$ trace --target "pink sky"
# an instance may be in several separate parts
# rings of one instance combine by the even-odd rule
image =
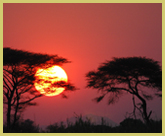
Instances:
[[[86,84],[85,75],[88,71],[94,70],[102,63],[115,57],[121,57],[144,56],[162,62],[162,4],[83,4],[59,4],[55,3],[47,4],[12,4],[8,3],[3,5],[3,47],[8,47],[39,53],[56,54],[73,62],[71,63],[63,65],[63,67],[67,73],[69,79],[74,85],[80,89],[74,92],[68,93],[69,98],[64,100],[61,96],[51,97],[44,97],[36,99],[38,106],[28,107],[24,114],[24,118],[29,118],[33,120],[38,124],[43,125],[47,125],[74,116],[74,112],[79,115],[92,114],[109,117],[109,118],[118,123],[123,120],[127,112],[132,112],[133,109],[132,104],[132,100],[130,96],[126,95],[121,98],[117,104],[107,106],[107,99],[104,99],[102,102],[98,103],[93,102],[92,99],[99,95],[96,90],[89,89],[85,88]],[[160,119],[162,115],[161,100],[156,98],[153,101],[149,102],[148,108],[153,110],[152,118]]]

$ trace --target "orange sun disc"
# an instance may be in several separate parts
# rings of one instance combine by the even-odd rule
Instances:
[[[59,66],[55,66],[57,65],[50,67],[46,69],[41,69],[39,68],[36,73],[35,75],[36,79],[34,85],[37,90],[38,91],[42,94],[46,95],[47,96],[54,96],[58,95],[64,91],[66,89],[63,87],[56,87],[52,86],[52,84],[58,82],[62,81],[67,82],[68,80],[66,72]]]

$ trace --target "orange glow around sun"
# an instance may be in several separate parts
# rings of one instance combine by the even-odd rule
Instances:
[[[46,69],[38,69],[35,75],[36,79],[35,83],[34,84],[34,85],[37,90],[38,91],[42,94],[46,95],[47,96],[54,96],[58,95],[64,91],[66,89],[63,87],[53,87],[52,84],[56,82],[62,81],[67,82],[68,80],[68,78],[66,72],[59,66],[55,65],[55,66],[50,67]]]

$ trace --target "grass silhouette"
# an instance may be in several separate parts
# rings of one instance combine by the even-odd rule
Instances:
[[[92,123],[91,122],[88,118],[85,120],[82,119],[82,116],[78,116],[80,117],[76,117],[76,122],[74,123],[72,123],[68,121],[66,126],[62,121],[60,124],[56,123],[52,125],[48,125],[45,130],[41,130],[43,129],[39,128],[39,125],[35,125],[35,123],[29,119],[20,121],[20,122],[16,124],[14,128],[9,132],[11,133],[162,133],[162,120],[151,120],[150,119],[151,123],[149,126],[144,123],[139,119],[127,118],[122,121],[119,126],[112,127],[105,124],[105,122],[102,118],[102,123],[99,125]],[[6,126],[4,123],[3,132],[8,134]]]

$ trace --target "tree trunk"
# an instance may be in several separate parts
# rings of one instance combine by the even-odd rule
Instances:
[[[17,104],[15,108],[14,119],[12,126],[14,126],[16,123],[18,119],[17,117],[19,116],[17,116],[19,105],[19,96],[17,96]]]
[[[11,117],[10,119],[11,115],[11,100],[9,98],[8,102],[7,115],[7,132],[9,132],[11,127]]]
[[[15,87],[14,85],[12,92],[11,90],[11,94],[9,98],[8,96],[8,101],[7,114],[7,132],[10,132],[11,130],[11,109],[12,105],[11,104],[14,92],[15,88]]]
[[[150,114],[148,117],[147,112],[147,104],[145,99],[143,99],[137,92],[136,96],[141,100],[142,104],[143,113],[143,117],[146,123],[146,124],[150,124],[150,119],[149,121]]]

